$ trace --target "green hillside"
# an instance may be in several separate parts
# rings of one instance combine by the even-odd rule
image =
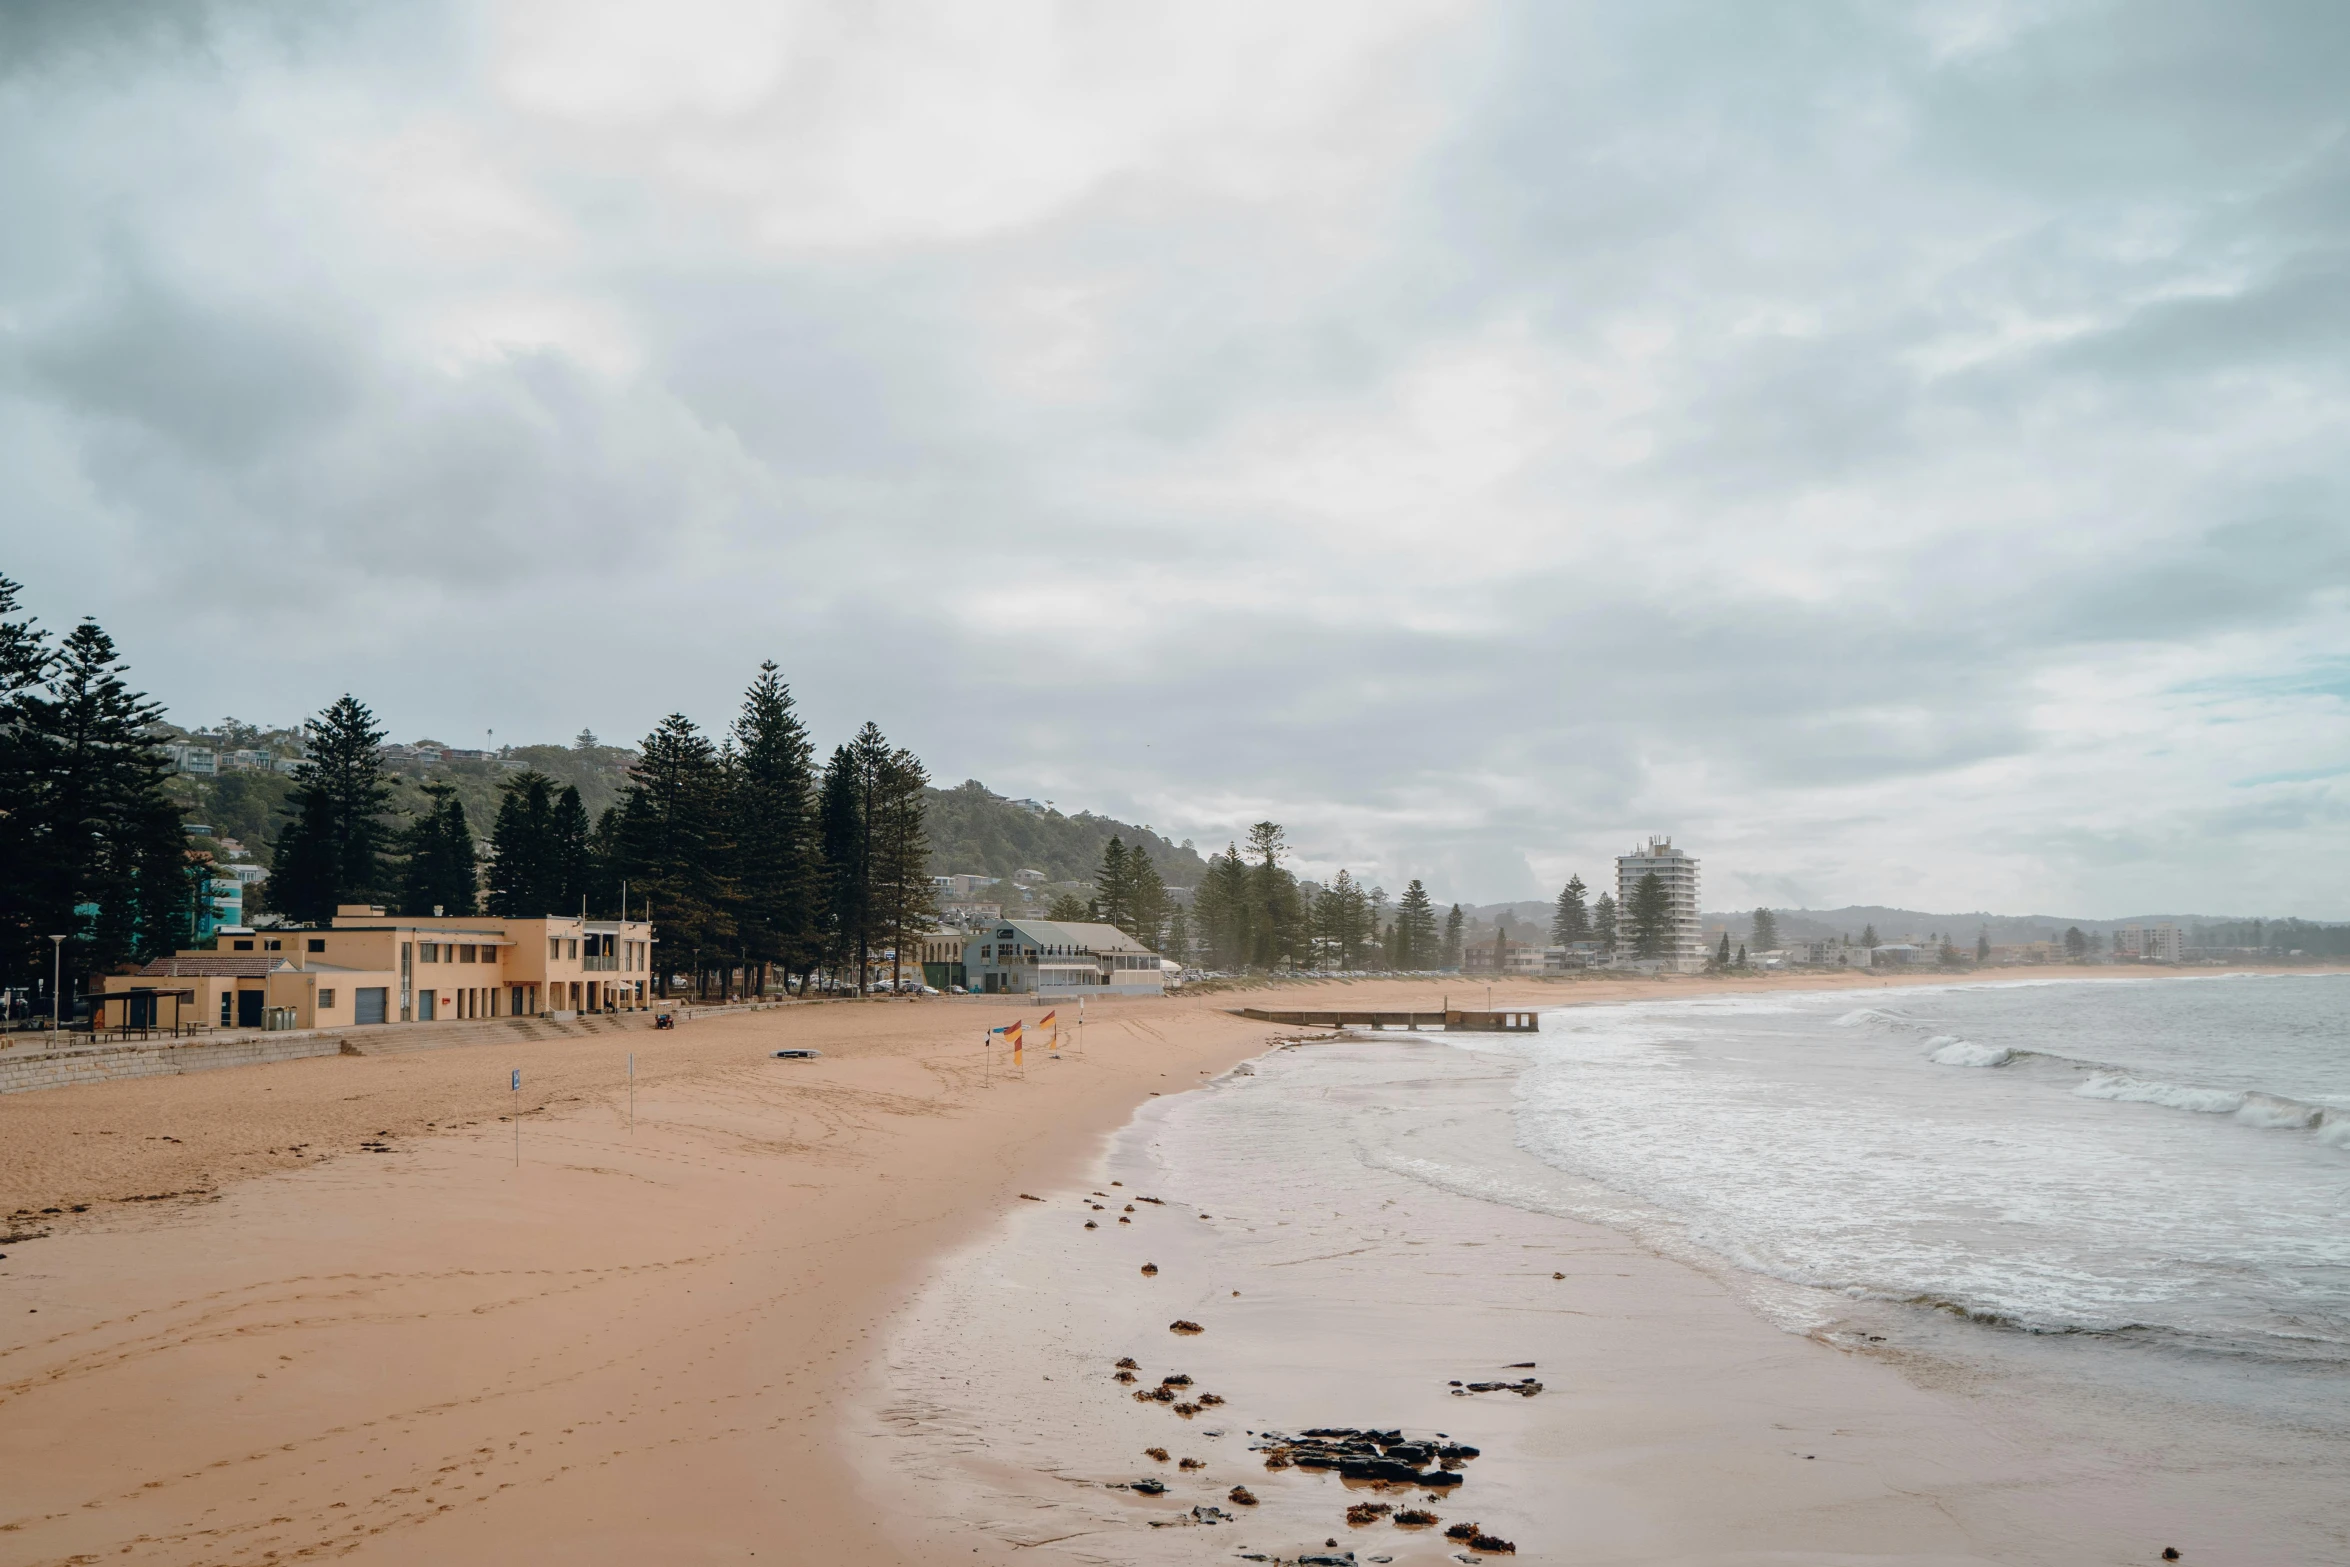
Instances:
[[[1164,881],[1171,887],[1196,887],[1205,870],[1204,861],[1188,842],[1178,845],[1148,829],[1085,812],[1071,816],[1047,809],[1043,814],[996,795],[974,779],[951,789],[931,789],[925,795],[934,874],[973,874],[1008,877],[1020,869],[1036,869],[1054,881],[1089,881],[1101,863],[1105,847],[1113,836],[1143,848]]]

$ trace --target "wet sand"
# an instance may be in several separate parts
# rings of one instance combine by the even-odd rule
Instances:
[[[905,1498],[904,1534],[929,1559],[1165,1564],[1334,1555],[1422,1567],[1477,1557],[1442,1530],[1467,1523],[1518,1548],[1488,1561],[1635,1563],[2046,1564],[2153,1562],[2171,1544],[2193,1560],[2281,1566],[2342,1557],[2336,1497],[2350,1470],[2326,1445],[2169,1417],[2181,1412],[1879,1347],[1808,1338],[1765,1320],[1747,1274],[1671,1261],[1608,1229],[1447,1187],[1449,1149],[1510,1149],[1511,1058],[1393,1034],[1271,1053],[1192,1096],[1151,1106],[1113,1140],[1089,1185],[1051,1190],[947,1265],[892,1328],[867,1406],[869,1485]],[[1268,1461],[1268,1439],[1335,1427],[1474,1446],[1457,1485],[1388,1483]],[[1517,1163],[1529,1194],[1556,1177],[1524,1156],[1484,1154],[1480,1174],[1506,1180]],[[1173,1375],[1175,1403],[1137,1399]],[[1492,1386],[1533,1379],[1531,1397]],[[1439,1521],[1399,1527],[1405,1508]]]
[[[1027,1080],[983,1087],[979,1031],[1019,1010],[950,1000],[826,1005],[710,1019],[669,1034],[307,1061],[0,1098],[0,1209],[14,1214],[0,1267],[0,1557],[12,1562],[236,1563],[351,1557],[364,1561],[934,1561],[948,1543],[908,1500],[865,1421],[882,1339],[938,1258],[994,1234],[1025,1191],[1068,1199],[1137,1107],[1260,1053],[1280,1030],[1225,1015],[1249,994],[1094,1003],[1084,1057],[1031,1052]],[[1756,1353],[1788,1367],[1735,1390],[1758,1420],[1836,1353],[1763,1329]],[[1755,1326],[1743,1309],[1676,1275],[1603,1313],[1641,1321],[1690,1311]],[[1446,987],[1391,982],[1264,991],[1275,1005],[1434,1005]],[[1661,994],[1645,981],[1496,987],[1497,1002],[1540,1006]],[[977,1528],[950,1530],[955,1560],[1028,1560],[1020,1548]],[[523,1070],[522,1164],[515,1166],[506,1072]],[[1600,1350],[1633,1367],[1657,1345],[1636,1333]],[[637,1124],[628,1127],[623,1055],[638,1056]],[[773,1062],[765,1052],[791,1044],[825,1049],[820,1062]],[[1749,1462],[1741,1452],[1686,1454],[1678,1466]]]

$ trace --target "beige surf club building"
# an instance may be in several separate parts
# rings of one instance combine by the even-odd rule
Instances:
[[[345,905],[328,927],[301,929],[225,930],[209,949],[190,949],[102,981],[110,1024],[170,1028],[177,1022],[236,1028],[317,1028],[638,1010],[649,1004],[651,925],[647,922],[547,916],[528,918],[387,916],[381,907]]]

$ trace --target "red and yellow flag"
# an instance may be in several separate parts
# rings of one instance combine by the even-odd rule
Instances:
[[[1022,1053],[1023,1031],[1021,1023],[1017,1021],[1004,1030],[1004,1032],[1012,1048],[1014,1065],[1022,1064]]]
[[[1040,1020],[1040,1030],[1056,1025],[1057,1011],[1048,1011]]]

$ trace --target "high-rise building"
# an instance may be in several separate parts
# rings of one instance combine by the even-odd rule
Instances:
[[[1638,887],[1646,874],[1656,874],[1665,894],[1671,931],[1662,949],[1651,959],[1683,973],[1704,970],[1708,958],[1699,911],[1699,861],[1672,846],[1671,838],[1651,837],[1645,848],[1617,858],[1617,953],[1620,960],[1641,961],[1636,954],[1633,915]]]
[[[2171,963],[2181,962],[2183,954],[2183,935],[2175,923],[2164,922],[2142,925],[2125,925],[2114,931],[2113,952],[2115,956]]]

